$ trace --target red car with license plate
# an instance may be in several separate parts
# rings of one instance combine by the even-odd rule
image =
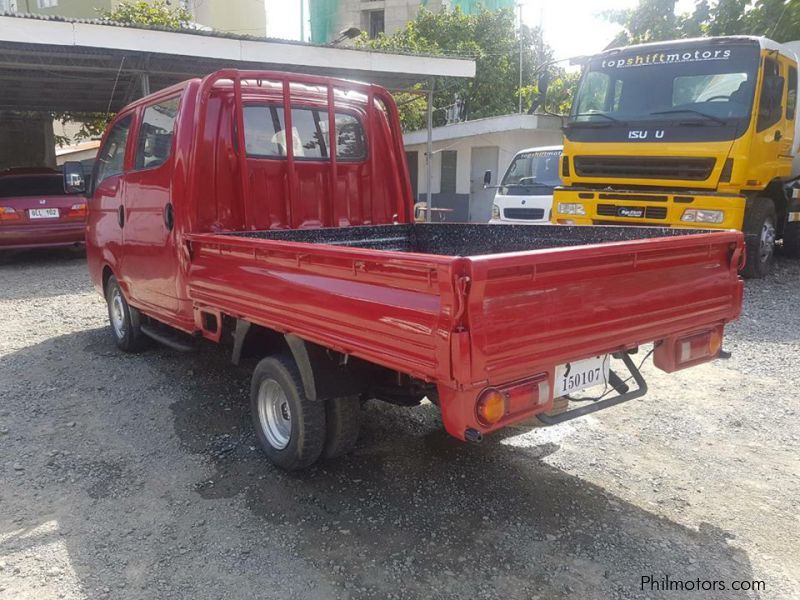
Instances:
[[[81,245],[85,242],[86,200],[65,193],[62,174],[54,169],[44,168],[18,168],[0,172],[0,250]]]

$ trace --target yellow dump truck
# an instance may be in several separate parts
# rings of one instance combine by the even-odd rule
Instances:
[[[745,276],[763,277],[771,267],[776,240],[789,255],[800,256],[800,203],[791,187],[800,175],[800,121],[797,117],[798,61],[800,42],[781,44],[765,38],[733,36],[653,43],[609,50],[587,60],[564,132],[564,148],[561,166],[562,186],[554,190],[553,223],[637,225],[741,229],[745,234],[747,246]]]

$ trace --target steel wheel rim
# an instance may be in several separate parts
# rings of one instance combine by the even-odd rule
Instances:
[[[291,412],[286,394],[278,382],[268,378],[261,383],[258,394],[258,416],[261,427],[270,445],[280,451],[288,446],[291,435]]]
[[[110,316],[113,330],[118,339],[123,339],[126,333],[125,322],[124,302],[120,290],[116,287],[112,292]]]
[[[760,258],[762,263],[766,263],[770,258],[774,250],[775,236],[776,238],[775,227],[771,220],[767,219],[764,223],[761,231]]]

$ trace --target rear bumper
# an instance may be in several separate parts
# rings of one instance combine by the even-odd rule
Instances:
[[[72,246],[85,244],[85,223],[80,221],[72,223],[61,223],[26,225],[0,225],[0,250],[39,248]]]
[[[637,367],[626,350],[639,347],[635,343],[631,347],[598,352],[594,354],[609,354],[621,360],[629,372],[616,374],[612,371],[604,387],[589,388],[585,392],[590,396],[602,396],[598,401],[589,400],[577,402],[577,406],[557,415],[547,416],[557,403],[554,394],[556,365],[534,370],[535,374],[503,384],[481,385],[459,390],[439,386],[439,402],[443,423],[449,434],[464,441],[478,441],[482,436],[540,415],[542,424],[552,425],[618,405],[627,401],[644,396],[647,392],[647,386]],[[662,371],[669,373],[712,361],[719,357],[724,335],[724,324],[719,323],[690,329],[655,340],[653,354],[654,365]],[[477,406],[482,394],[491,389],[499,390],[507,397],[505,414],[499,421],[488,426],[479,420]],[[717,335],[718,342],[705,353],[680,359],[683,344],[691,344],[701,336],[713,333]],[[538,391],[545,391],[542,396],[519,394],[513,391],[531,383],[542,384]]]
[[[581,188],[557,188],[554,194],[552,223],[583,225],[611,224],[714,229],[742,229],[745,210],[746,200],[744,196],[709,193],[695,193],[684,191],[612,191]],[[682,221],[682,216],[687,209],[719,210],[723,212],[723,221],[719,223],[698,223]],[[561,213],[558,206],[562,203],[581,204],[586,214],[580,215]],[[643,217],[620,216],[631,211],[642,211]]]

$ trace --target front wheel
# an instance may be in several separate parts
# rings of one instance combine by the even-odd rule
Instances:
[[[262,359],[254,370],[251,383],[251,410],[256,436],[264,452],[273,463],[286,470],[296,470],[308,467],[320,457],[325,443],[326,431],[326,419],[325,404],[320,401],[312,401],[306,398],[299,371],[292,355],[283,354]]]
[[[776,232],[776,213],[773,201],[768,198],[755,198],[748,207],[745,217],[744,229],[746,248],[746,264],[741,274],[746,278],[763,278],[771,271],[774,255]]]

